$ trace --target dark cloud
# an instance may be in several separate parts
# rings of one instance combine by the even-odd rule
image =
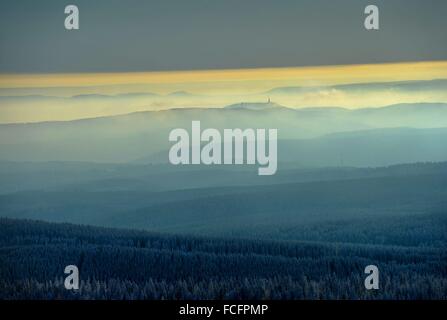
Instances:
[[[392,1],[370,0],[341,0],[337,1],[309,0],[160,0],[156,1],[122,0],[74,0],[69,2],[50,0],[8,0],[0,3],[0,72],[89,72],[235,68],[266,67],[432,60],[447,60],[447,0],[396,0]],[[379,5],[381,22],[380,31],[366,31],[363,27],[364,9],[367,4]],[[77,4],[80,10],[80,31],[66,31],[64,27],[64,7],[68,4]]]

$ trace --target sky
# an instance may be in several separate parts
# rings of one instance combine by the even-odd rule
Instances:
[[[447,103],[447,61],[330,66],[248,69],[110,73],[69,73],[0,75],[0,123],[33,122],[59,120],[70,120],[130,113],[140,111],[155,111],[176,108],[209,108],[222,107],[241,102],[265,102],[271,99],[274,103],[293,108],[322,107],[340,107],[353,109],[371,107],[382,107],[394,104],[428,102]],[[362,84],[366,85],[359,90],[354,88],[336,86],[343,84]],[[281,91],[285,87],[302,88],[296,94]],[[418,84],[406,89],[398,86],[409,82]],[[376,87],[373,83],[386,83],[385,87]]]
[[[279,68],[238,69],[177,71],[94,73],[64,73],[42,74],[8,74],[0,75],[0,88],[12,89],[27,88],[27,92],[32,92],[31,88],[44,88],[42,92],[57,88],[67,88],[66,92],[68,96],[87,93],[118,94],[141,91],[162,94],[167,94],[178,91],[185,91],[196,94],[241,94],[258,93],[279,87],[298,86],[317,86],[356,83],[425,80],[447,78],[447,61],[394,63],[358,65],[318,66]],[[0,91],[0,95],[12,95],[14,90],[4,90],[5,94]]]
[[[447,79],[447,1],[443,0],[340,0],[336,1],[322,0],[165,0],[161,1],[141,0],[74,0],[66,3],[59,0],[16,0],[0,2],[0,123],[66,120],[181,107],[223,107],[232,103],[265,101],[270,97],[269,90],[281,87],[295,87],[328,86],[340,84]],[[392,90],[351,92],[325,88],[296,96],[274,95],[274,102],[293,108],[316,107],[337,107],[352,108],[379,107],[399,103],[422,102],[447,102],[447,92],[439,89],[413,92]],[[64,9],[66,4],[76,4],[80,12],[80,30],[68,31],[64,29]],[[364,28],[364,8],[373,2],[380,10],[380,30],[368,31]],[[152,93],[156,95],[117,97],[129,93]],[[108,95],[104,97],[91,96],[78,99],[78,95]],[[37,94],[44,97],[23,97]]]
[[[447,1],[443,0],[340,0],[336,1],[322,0],[167,0],[160,1],[144,0],[75,0],[67,2],[58,0],[1,0],[0,5],[0,40],[1,46],[0,73],[59,73],[112,72],[262,68],[325,65],[364,64],[390,62],[447,60]],[[364,29],[364,7],[373,2],[380,9],[380,31],[368,31]],[[68,31],[64,28],[64,6],[70,3],[78,5],[80,12],[80,30]]]

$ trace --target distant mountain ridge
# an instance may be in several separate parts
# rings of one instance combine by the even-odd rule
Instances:
[[[221,108],[173,108],[169,109],[152,111],[150,110],[96,117],[88,118],[83,118],[72,120],[60,120],[36,122],[10,123],[0,123],[0,127],[2,126],[37,125],[43,123],[63,123],[89,121],[93,121],[101,119],[109,119],[125,117],[130,117],[140,115],[158,114],[172,112],[194,112],[201,111],[232,110],[240,110],[261,111],[273,109],[279,110],[290,111],[294,113],[304,115],[314,113],[318,113],[322,114],[327,113],[331,115],[335,113],[344,114],[342,113],[360,114],[378,114],[398,111],[408,113],[409,111],[422,113],[427,111],[443,113],[447,111],[447,103],[426,103],[422,102],[418,103],[402,103],[385,106],[377,107],[359,108],[357,109],[341,107],[308,107],[294,108],[272,102],[241,102],[234,104],[228,105]],[[97,96],[112,97],[107,95],[90,95]],[[76,97],[91,96],[89,95],[81,95]],[[447,127],[447,121],[444,121],[445,125]],[[10,98],[8,97],[0,97],[1,98]]]
[[[308,92],[314,92],[324,90],[337,90],[344,91],[373,90],[418,91],[436,91],[447,90],[447,79],[432,79],[429,80],[390,81],[384,82],[352,83],[332,85],[318,85],[298,86],[276,87],[266,91],[257,93],[270,95],[281,94],[300,94]],[[22,94],[23,90],[11,88],[0,88],[0,99],[27,98],[25,97],[56,98],[63,98],[62,96],[56,95],[46,95],[41,93],[35,88],[24,88],[33,93],[27,95]],[[143,91],[141,92],[134,92],[115,94],[77,94],[72,97],[89,97],[100,96],[104,98],[145,95],[150,96],[163,96],[163,94]],[[166,94],[166,96],[193,96],[197,94],[192,93],[182,90],[178,90]],[[79,90],[79,86],[72,89]],[[21,93],[15,96],[16,92]]]
[[[305,180],[300,180],[299,173],[292,182],[284,180],[280,183],[264,184],[213,186],[205,182],[200,188],[174,189],[158,192],[144,183],[136,185],[136,189],[113,189],[95,190],[94,184],[72,188],[57,187],[52,190],[31,190],[0,194],[1,216],[13,218],[42,219],[47,221],[79,223],[152,230],[157,232],[192,233],[214,235],[235,234],[256,236],[267,233],[280,237],[284,234],[278,230],[322,223],[344,222],[350,220],[366,219],[374,220],[393,217],[403,219],[410,216],[428,216],[435,214],[445,217],[447,184],[445,164],[411,165],[387,168],[352,170],[347,169],[311,171]],[[198,171],[183,175],[161,175],[159,179],[202,179]],[[119,187],[120,181],[101,181]],[[288,236],[299,238],[300,233]]]
[[[342,84],[338,85],[306,86],[280,87],[274,88],[266,92],[266,94],[276,95],[277,94],[302,94],[308,92],[314,92],[324,90],[356,91],[361,90],[365,91],[366,90],[398,90],[403,91],[426,90],[438,91],[441,90],[447,90],[447,79],[434,79],[432,80],[418,80],[404,81],[384,82],[364,83]]]
[[[252,110],[259,111],[274,108],[288,108],[286,107],[270,101],[267,102],[251,103],[242,102],[237,104],[230,105],[223,108],[227,109],[231,109],[233,110],[237,109],[248,110]]]
[[[271,102],[253,104],[247,103],[232,105],[225,108],[196,108],[172,109],[161,111],[144,111],[122,115],[66,121],[59,121],[0,125],[0,160],[23,161],[83,161],[106,162],[127,162],[142,159],[153,161],[155,156],[168,150],[171,145],[167,137],[173,128],[191,128],[191,121],[200,120],[202,128],[214,128],[221,130],[228,128],[278,128],[279,149],[285,148],[279,161],[311,161],[325,165],[334,165],[334,151],[344,149],[346,165],[376,166],[418,161],[440,161],[447,160],[444,156],[446,133],[442,128],[447,128],[447,104],[439,103],[400,104],[386,107],[352,110],[340,108],[321,108],[291,109]],[[382,159],[376,163],[365,158],[360,161],[351,161],[355,158],[360,159],[361,154],[356,156],[356,150],[368,150],[369,145],[379,155],[373,158]],[[344,131],[344,137],[330,135]],[[285,147],[290,141],[295,141],[291,146]],[[318,155],[329,161],[320,161]],[[372,130],[370,134],[366,134],[368,130]]]

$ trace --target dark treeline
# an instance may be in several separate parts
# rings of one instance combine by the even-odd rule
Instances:
[[[0,299],[7,299],[447,299],[447,251],[440,245],[411,247],[333,243],[323,244],[312,242],[254,240],[206,238],[183,236],[171,236],[145,232],[7,219],[0,219]],[[64,288],[64,267],[70,264],[78,265],[80,271],[81,287],[76,291],[69,291]],[[365,276],[363,270],[367,264],[376,264],[380,270],[380,290],[366,291],[363,283]]]
[[[438,209],[431,213],[418,214],[405,216],[393,215],[379,215],[375,217],[365,217],[320,223],[274,227],[267,227],[261,226],[253,229],[252,233],[240,231],[233,231],[233,237],[250,236],[264,239],[268,238],[278,240],[293,240],[327,242],[340,242],[362,244],[420,247],[432,247],[447,248],[447,215]]]

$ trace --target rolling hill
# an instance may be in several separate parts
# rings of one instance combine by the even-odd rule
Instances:
[[[445,164],[421,164],[378,169],[325,169],[307,172],[290,170],[292,179],[299,182],[284,182],[284,177],[279,177],[275,180],[265,181],[265,185],[253,184],[249,178],[244,186],[231,185],[212,187],[205,182],[203,187],[197,188],[183,184],[186,189],[174,189],[156,192],[149,185],[142,187],[136,184],[126,189],[113,188],[98,190],[94,182],[84,185],[11,192],[0,195],[0,211],[4,217],[35,219],[59,222],[66,222],[130,228],[143,228],[148,230],[180,233],[231,236],[242,234],[246,236],[281,235],[281,229],[344,221],[359,221],[363,219],[399,218],[415,215],[445,214],[447,206],[447,172]],[[179,175],[178,181],[187,180],[188,175]],[[194,172],[189,172],[190,180],[195,178]],[[103,184],[117,183],[98,180]],[[245,181],[241,177],[240,184]]]
[[[289,140],[280,144],[279,162],[295,161],[304,165],[311,163],[320,163],[325,166],[345,164],[360,166],[379,166],[407,162],[447,160],[444,145],[447,123],[447,104],[420,104],[398,105],[384,108],[352,110],[337,108],[313,108],[296,110],[269,104],[243,105],[220,109],[176,109],[154,112],[142,112],[119,116],[96,118],[72,121],[46,122],[27,124],[0,124],[0,160],[18,161],[89,161],[110,163],[137,162],[165,162],[167,158],[160,153],[166,153],[171,145],[168,140],[169,131],[175,128],[190,128],[192,120],[200,120],[203,128],[210,127],[222,130],[226,128],[278,128],[279,140]],[[366,161],[359,159],[350,161],[350,156],[354,154],[358,146],[370,147],[376,157],[368,157]],[[344,152],[349,156],[343,157],[339,152]],[[331,135],[340,132],[344,134]],[[281,148],[287,150],[281,153]]]

